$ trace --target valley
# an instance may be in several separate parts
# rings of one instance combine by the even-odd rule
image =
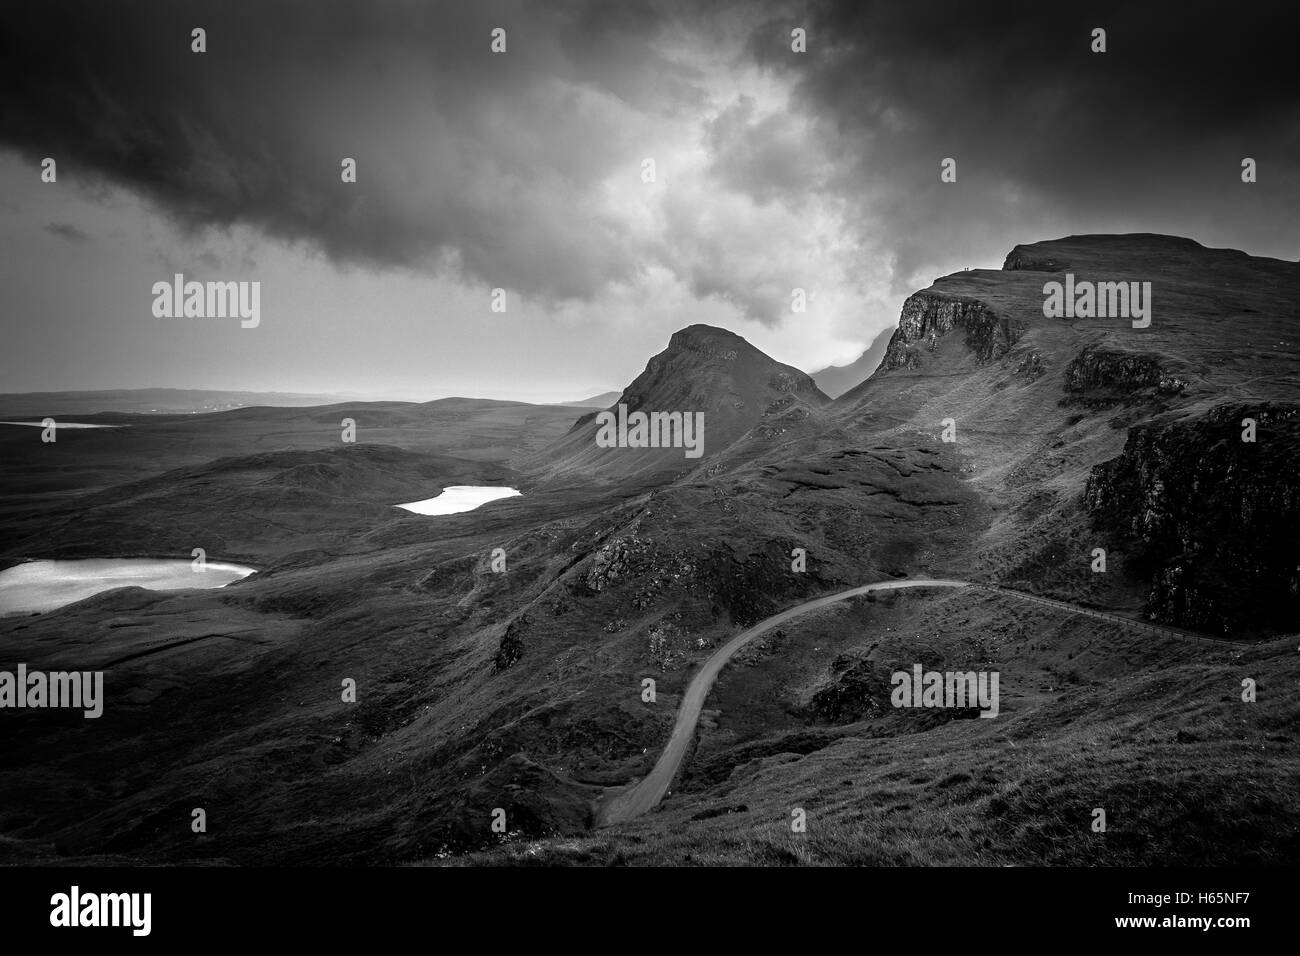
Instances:
[[[1002,270],[957,272],[910,296],[875,373],[836,398],[731,332],[698,324],[682,329],[605,410],[463,399],[235,409],[203,415],[91,414],[89,423],[132,426],[70,432],[46,446],[35,429],[0,425],[0,568],[35,559],[188,557],[194,547],[259,571],[219,589],[172,592],[125,586],[40,614],[0,619],[5,661],[52,670],[106,670],[102,718],[16,713],[0,745],[0,860],[228,864],[1222,864],[1300,860],[1300,704],[1284,689],[1300,678],[1297,538],[1300,534],[1300,426],[1294,338],[1300,267],[1160,235],[1081,236],[1013,247]],[[888,675],[919,663],[927,670],[1000,672],[1001,711],[988,721],[952,710],[891,708]],[[1094,316],[1045,316],[1043,286],[1068,272],[1081,281],[1152,282],[1155,305],[1147,327]],[[600,444],[598,413],[622,405],[634,412],[701,412],[708,426],[702,451]],[[464,486],[520,492],[468,510],[429,516],[393,506]],[[1088,825],[1099,806],[1113,823],[1103,835]],[[207,832],[190,830],[193,808],[206,810]],[[1242,442],[1242,418],[1256,421],[1255,442]],[[1243,702],[1242,679],[1258,683],[1257,700]],[[807,832],[791,831],[793,810],[806,812]]]

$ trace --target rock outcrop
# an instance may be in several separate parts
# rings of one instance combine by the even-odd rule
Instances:
[[[1017,245],[1007,256],[1002,267],[1003,271],[1026,271],[1061,272],[1069,269],[1069,263],[1064,261],[1060,258],[1045,256],[1024,245]]]
[[[1129,403],[1158,396],[1172,396],[1182,392],[1189,386],[1186,380],[1165,367],[1160,357],[1150,353],[1133,352],[1093,345],[1085,348],[1066,366],[1064,386],[1068,403],[1101,406]]]
[[[530,623],[528,616],[522,614],[509,623],[505,630],[499,644],[498,650],[494,658],[494,669],[498,672],[506,670],[519,660],[524,652],[523,634],[528,630]]]
[[[1296,632],[1300,624],[1300,477],[1300,404],[1221,405],[1200,418],[1172,423],[1148,423],[1131,428],[1122,455],[1092,468],[1083,500],[1096,525],[1112,530],[1133,553],[1130,566],[1150,578],[1149,616],[1162,622],[1219,633]],[[1243,441],[1244,420],[1255,421],[1255,441]]]
[[[939,339],[958,329],[964,330],[964,343],[975,355],[979,364],[987,364],[1003,356],[1018,340],[1026,329],[1022,323],[998,315],[985,303],[976,299],[926,291],[913,294],[904,303],[898,327],[891,338],[881,367],[886,370],[917,367],[920,349],[934,350],[938,345]]]

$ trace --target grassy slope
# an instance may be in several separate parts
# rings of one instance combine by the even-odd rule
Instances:
[[[987,653],[987,669],[1002,669],[1004,693],[1018,695],[999,720],[964,721],[902,736],[895,715],[862,725],[830,726],[809,708],[813,693],[840,683],[835,657],[862,653],[885,638],[870,621],[820,620],[774,641],[765,660],[726,672],[709,700],[719,713],[700,731],[699,751],[664,808],[642,821],[580,841],[527,841],[473,861],[678,862],[1030,862],[1197,863],[1300,859],[1295,707],[1278,690],[1296,675],[1294,647],[1276,641],[1234,662],[1229,651],[1171,644],[1083,619],[1044,620],[1041,610],[955,595],[942,598],[910,597],[895,614],[892,662],[901,668],[918,659],[964,667]],[[752,433],[692,476],[727,488],[730,508],[764,514],[767,528],[788,520],[828,571],[813,589],[904,571],[968,574],[1082,603],[1136,614],[1144,586],[1124,574],[1124,554],[1112,552],[1108,574],[1094,575],[1087,566],[1097,539],[1078,502],[1090,467],[1119,453],[1128,423],[1198,413],[1224,400],[1295,400],[1295,265],[1140,236],[1064,240],[1028,248],[1080,278],[1154,280],[1155,320],[1142,331],[1119,319],[1047,320],[1041,315],[1043,282],[1062,276],[1024,271],[965,273],[939,280],[930,292],[976,298],[1024,323],[1027,332],[1003,359],[982,365],[955,333],[922,354],[918,369],[884,371],[776,439]],[[1065,390],[1065,367],[1088,344],[1151,353],[1190,382],[1183,394],[1093,404],[1071,401]],[[1240,679],[1250,675],[1275,690],[1253,706],[1240,702]],[[814,821],[803,838],[788,831],[789,808],[804,805]],[[1104,838],[1088,829],[1094,805],[1108,808],[1112,829]],[[920,472],[929,497],[898,497],[902,480]],[[873,486],[865,463],[892,461],[893,480]],[[957,445],[938,443],[941,420],[958,420]],[[675,500],[688,493],[680,484],[660,496]],[[1040,375],[1024,374],[1031,355]],[[928,458],[943,467],[919,472]],[[882,515],[882,500],[899,507]]]
[[[1136,865],[1294,863],[1300,855],[1299,705],[1286,690],[1300,675],[1300,660],[1286,639],[1243,652],[1147,637],[1117,626],[1010,604],[992,595],[901,595],[803,623],[729,668],[710,697],[711,719],[706,721],[687,770],[661,808],[640,821],[576,838],[512,841],[495,851],[467,856],[464,863],[977,865],[1032,864]],[[880,674],[921,660],[929,669],[996,669],[1001,675],[1002,714],[996,719],[947,719],[942,711],[897,711],[887,706],[887,684],[861,696],[865,720],[819,720],[809,703],[831,683],[840,657],[877,662]],[[1241,680],[1249,675],[1259,682],[1258,702],[1241,702]],[[807,833],[791,833],[791,810],[807,811]],[[1107,833],[1092,832],[1093,809],[1107,810]]]

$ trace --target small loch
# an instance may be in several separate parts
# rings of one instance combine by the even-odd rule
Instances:
[[[395,506],[420,515],[447,515],[471,511],[490,501],[522,495],[517,489],[509,487],[467,486],[447,486],[438,496]]]
[[[0,571],[0,615],[19,614],[49,611],[113,588],[135,586],[153,590],[207,589],[223,587],[254,573],[256,569],[226,562],[206,561],[204,571],[196,571],[190,559],[122,558],[29,561]]]

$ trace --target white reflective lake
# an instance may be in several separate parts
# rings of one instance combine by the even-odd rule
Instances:
[[[474,510],[489,501],[522,495],[517,489],[506,487],[468,486],[447,486],[439,496],[395,506],[422,515],[446,515]]]
[[[0,571],[0,615],[49,611],[113,588],[136,586],[153,590],[206,589],[222,587],[254,573],[256,569],[235,564],[207,561],[204,572],[194,571],[190,559],[125,558],[119,559],[41,560],[28,562]]]

